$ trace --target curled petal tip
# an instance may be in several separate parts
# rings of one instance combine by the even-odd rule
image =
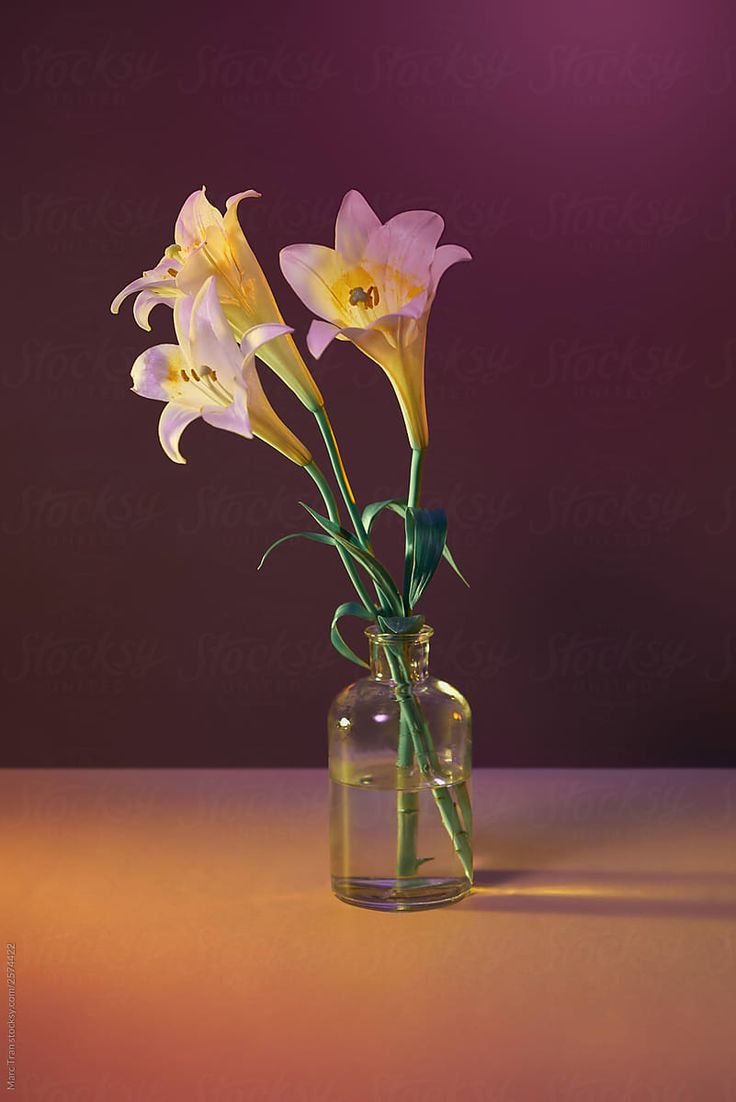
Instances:
[[[252,189],[238,193],[237,193],[229,197],[226,201],[226,210],[229,210],[233,205],[237,205],[243,198],[261,198],[263,194]]]
[[[339,328],[331,323],[315,319],[311,324],[307,334],[307,345],[311,355],[316,359],[319,359],[326,348],[339,333]]]
[[[247,357],[252,355],[264,344],[281,336],[293,333],[293,328],[284,324],[268,323],[262,323],[251,327],[244,335],[240,343],[240,350],[243,356]]]

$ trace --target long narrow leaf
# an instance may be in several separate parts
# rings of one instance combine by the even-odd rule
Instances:
[[[380,513],[387,509],[405,518],[407,507],[406,503],[399,499],[389,499],[370,504],[363,510],[363,523],[369,535],[374,523]],[[460,570],[446,542],[442,554],[448,564],[466,586],[471,586]]]
[[[337,626],[340,619],[349,615],[370,621],[374,618],[363,606],[355,602],[348,602],[339,606],[336,610],[332,620],[330,633],[331,641],[336,650],[344,657],[364,668],[370,668],[368,664],[355,653],[344,640]]]
[[[407,554],[404,584],[404,598],[408,610],[413,608],[436,571],[441,559],[446,540],[447,528],[447,518],[444,510],[437,510],[407,508],[405,517]]]
[[[274,549],[285,542],[298,538],[303,538],[328,545],[335,546],[334,540],[328,536],[317,533],[307,531],[303,531],[289,534],[280,538],[270,545],[262,557],[257,569],[260,570],[267,558]]]
[[[460,570],[446,542],[442,554],[449,565],[466,587],[470,588],[470,584]]]
[[[398,499],[389,499],[367,505],[363,511],[362,516],[363,525],[369,535],[376,517],[385,509],[390,508],[394,511],[403,516],[406,510],[406,503]]]
[[[349,533],[339,525],[318,513],[305,503],[299,502],[316,522],[321,527],[331,536],[333,541],[343,547],[369,574],[383,595],[389,609],[396,612],[402,612],[402,602],[400,594],[388,572],[370,552],[361,547]]]

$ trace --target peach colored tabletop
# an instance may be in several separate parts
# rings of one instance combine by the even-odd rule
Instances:
[[[461,905],[417,914],[380,914],[346,906],[330,896],[326,860],[326,778],[322,771],[5,771],[0,774],[2,870],[0,939],[16,945],[17,1098],[47,1102],[258,1102],[449,1102],[735,1102],[736,1092],[736,774],[713,771],[476,771],[474,782],[479,886]]]

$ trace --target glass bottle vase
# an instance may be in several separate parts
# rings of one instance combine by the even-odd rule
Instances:
[[[414,634],[392,635],[373,626],[367,629],[370,649],[370,673],[342,690],[331,704],[328,719],[329,753],[331,870],[333,891],[344,902],[379,910],[402,911],[442,905],[461,900],[472,887],[472,818],[469,787],[471,768],[471,711],[465,698],[448,683],[429,676],[429,641],[434,631],[427,625]]]

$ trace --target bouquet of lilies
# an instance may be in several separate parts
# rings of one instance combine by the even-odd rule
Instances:
[[[353,494],[322,395],[284,320],[265,276],[241,228],[237,214],[242,200],[261,197],[253,190],[229,197],[224,215],[207,200],[204,187],[186,200],[175,223],[174,240],[156,266],[124,288],[111,305],[115,314],[126,297],[135,294],[134,317],[142,328],[150,331],[149,313],[160,302],[172,308],[176,343],[154,345],[139,356],[132,367],[133,392],[164,403],[157,430],[164,452],[174,463],[186,463],[179,446],[184,429],[196,418],[249,439],[257,437],[305,470],[320,491],[327,515],[302,505],[316,528],[283,536],[264,555],[283,542],[300,537],[332,546],[338,553],[358,598],[340,605],[331,620],[331,639],[338,652],[361,666],[368,665],[346,644],[338,624],[349,615],[377,624],[381,631],[399,637],[419,631],[425,621],[415,608],[443,557],[462,579],[447,545],[447,519],[443,510],[419,507],[423,464],[428,442],[424,371],[427,322],[440,279],[450,266],[471,256],[462,246],[438,243],[445,225],[440,215],[427,211],[404,211],[383,224],[363,196],[353,189],[344,197],[336,218],[334,247],[299,243],[282,249],[279,262],[286,280],[314,315],[305,342],[316,360],[334,339],[352,342],[385,372],[399,400],[411,451],[407,498],[375,502],[360,509]],[[414,761],[431,788],[443,823],[466,872],[471,877],[470,804],[463,784],[450,793],[420,705],[412,692],[410,675],[401,646],[386,651],[400,711],[398,769],[409,769]],[[262,385],[257,360],[277,376],[314,415],[348,519],[345,527],[333,487],[310,451],[275,412]],[[397,584],[375,554],[371,541],[372,524],[384,509],[399,514],[405,523],[405,566],[402,584]],[[409,838],[399,859],[401,875],[413,875],[418,863]]]

